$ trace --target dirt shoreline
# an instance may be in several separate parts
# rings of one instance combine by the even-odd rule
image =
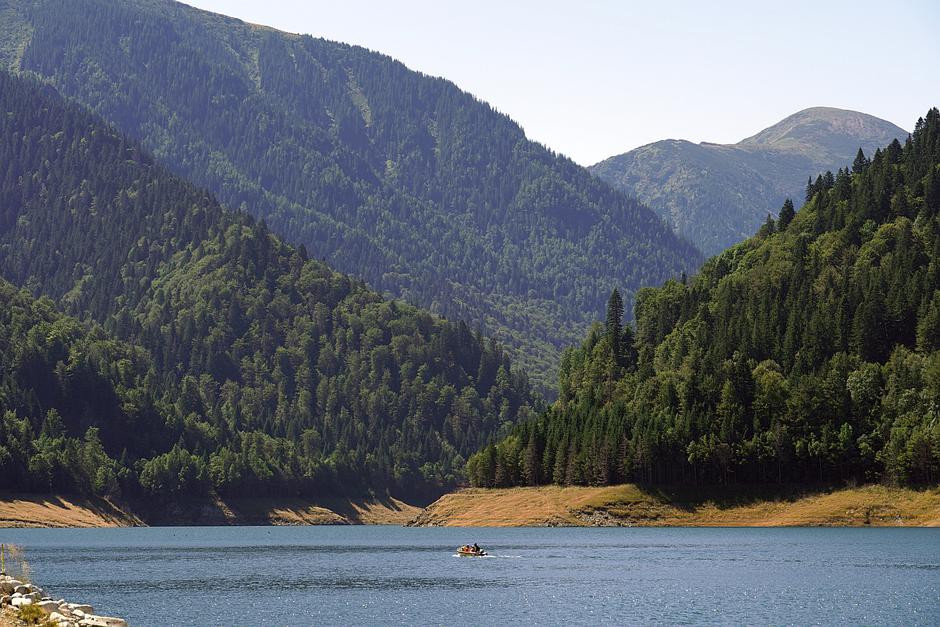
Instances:
[[[334,524],[379,524],[402,525],[415,518],[422,510],[392,497],[356,499],[331,498],[314,501],[297,498],[265,498],[261,497],[193,499],[166,501],[119,502],[100,498],[90,498],[66,495],[46,495],[11,493],[0,493],[0,527],[115,527],[205,525],[311,525]]]
[[[940,527],[940,488],[917,490],[873,485],[849,488],[809,490],[797,488],[713,489],[642,489],[634,484],[605,487],[566,487],[552,486],[500,489],[468,489],[445,495],[427,508],[409,524],[416,526],[764,526],[881,526]]]
[[[873,485],[845,488],[752,488],[747,490],[722,488],[647,489],[628,484],[603,487],[568,487],[552,486],[500,489],[466,489],[445,495],[423,510],[393,498],[305,500],[301,499],[256,497],[125,503],[105,499],[70,496],[0,493],[0,527],[104,527],[212,525],[301,525],[364,524],[426,526],[877,526],[940,527],[940,487],[921,490]]]

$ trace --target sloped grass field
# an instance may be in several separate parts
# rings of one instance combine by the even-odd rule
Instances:
[[[814,490],[781,487],[733,488],[645,489],[633,484],[603,487],[570,487],[550,486],[498,489],[468,489],[446,495],[431,505],[410,524],[418,526],[866,526],[940,526],[940,488],[919,490],[878,485]]]

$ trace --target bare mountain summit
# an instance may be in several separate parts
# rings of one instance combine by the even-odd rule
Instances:
[[[850,165],[860,146],[867,155],[896,139],[903,140],[909,132],[891,123],[864,113],[827,107],[813,107],[794,114],[764,130],[735,144],[694,143],[682,140],[662,140],[607,159],[590,168],[596,175],[655,209],[681,234],[693,241],[706,255],[715,254],[754,233],[769,213],[775,213],[788,196],[800,205],[808,176]]]

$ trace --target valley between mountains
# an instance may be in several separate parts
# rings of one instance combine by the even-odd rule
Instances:
[[[937,525],[940,472],[940,113],[934,106],[902,127],[863,113],[826,107],[806,108],[734,145],[659,141],[585,168],[529,138],[516,122],[448,80],[422,74],[377,51],[252,24],[168,0],[0,0],[0,524],[66,526],[196,524],[415,524]]]

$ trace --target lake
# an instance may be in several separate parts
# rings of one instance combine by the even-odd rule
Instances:
[[[131,626],[168,625],[459,624],[607,624],[666,623],[938,625],[940,613],[940,529],[828,529],[572,528],[474,529],[354,526],[346,527],[228,527],[97,529],[0,529],[1,541],[23,545],[35,582],[57,597],[93,604],[97,612],[125,617]],[[456,546],[475,542],[494,554],[492,558],[456,558]]]

